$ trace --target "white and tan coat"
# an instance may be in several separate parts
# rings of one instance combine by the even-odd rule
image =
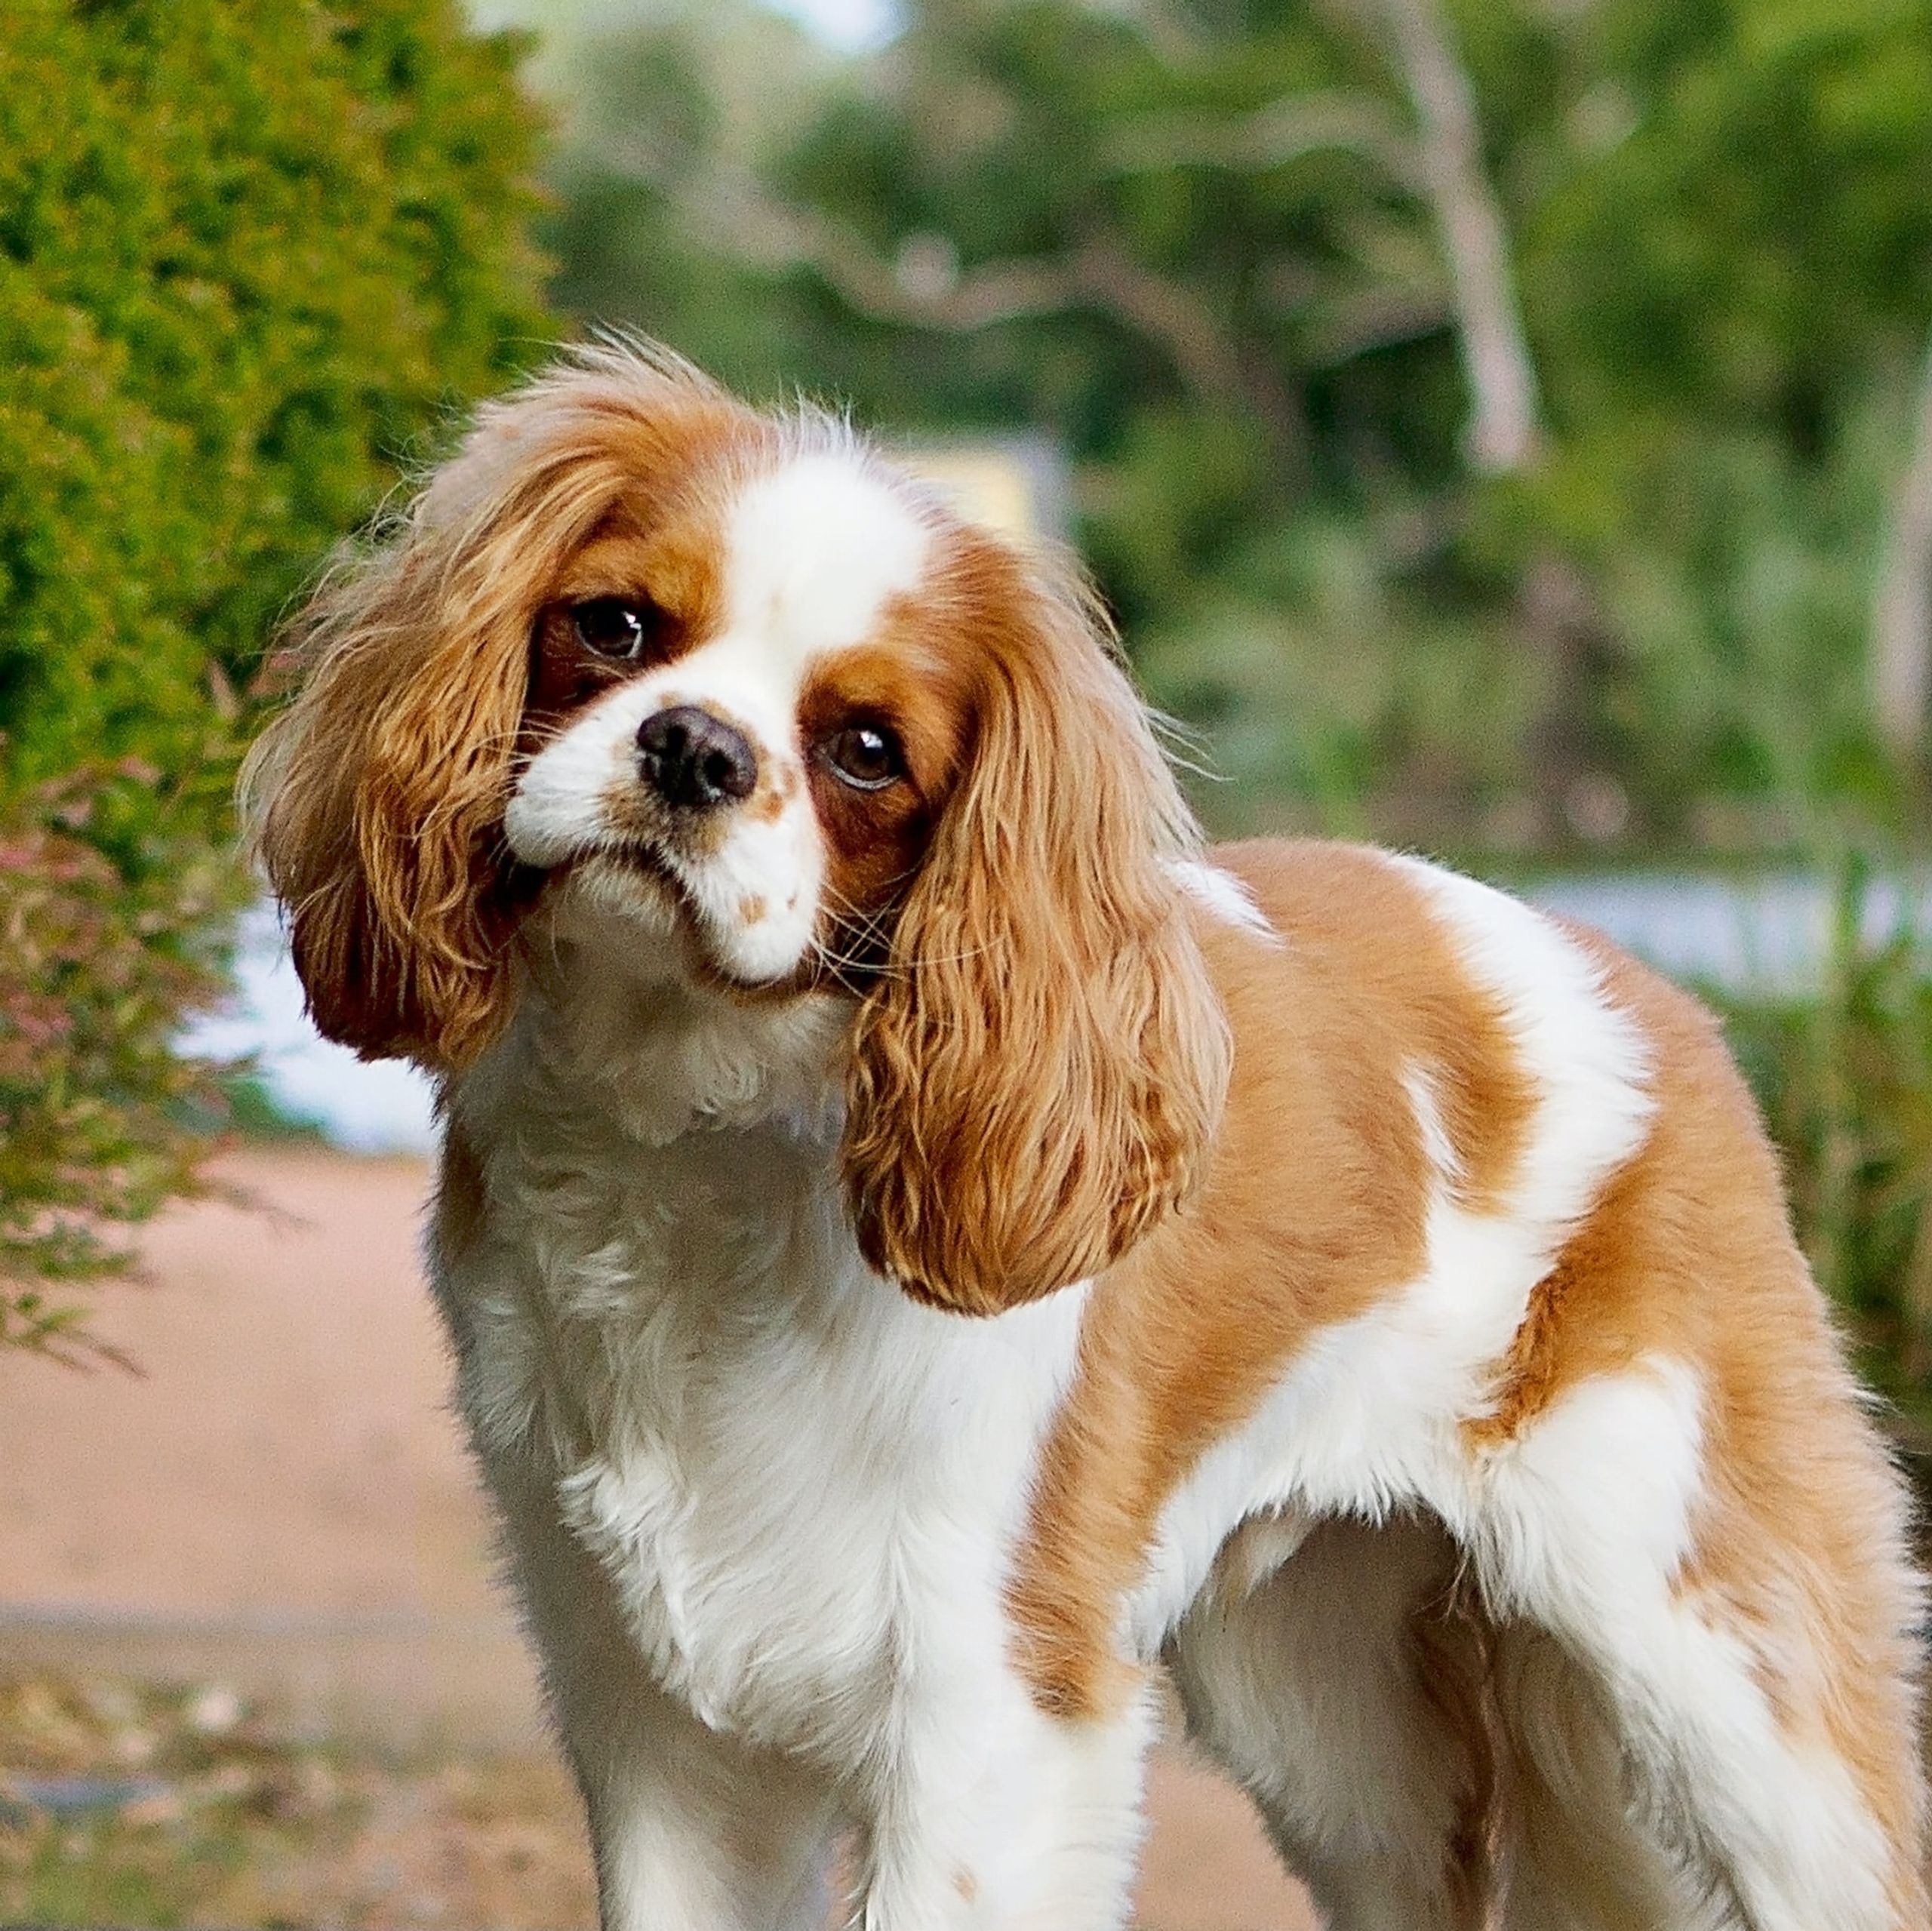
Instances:
[[[832,421],[757,415],[669,358],[611,347],[583,352],[499,404],[387,535],[324,586],[296,640],[306,681],[251,763],[248,805],[319,1024],[369,1054],[412,1056],[441,1078],[448,1136],[430,1253],[468,1419],[595,1836],[607,1931],[804,1931],[829,1832],[849,1822],[861,1846],[854,1921],[873,1931],[1099,1931],[1124,1922],[1155,1666],[1172,1665],[1195,1735],[1240,1779],[1340,1931],[1927,1931],[1915,1723],[1918,1600],[1893,1475],[1789,1229],[1774,1158],[1708,1016],[1597,939],[1416,859],[1314,843],[1201,848],[1091,609],[1058,573],[963,526]],[[640,746],[672,710],[722,733],[712,783],[681,793]]]

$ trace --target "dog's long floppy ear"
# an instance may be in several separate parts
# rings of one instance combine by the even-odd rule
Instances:
[[[254,748],[243,772],[240,804],[253,846],[292,921],[294,955],[318,1028],[367,1057],[405,1056],[438,1072],[461,1068],[501,1032],[513,1002],[509,861],[501,831],[528,682],[531,626],[556,572],[625,487],[689,440],[695,419],[737,414],[737,405],[684,365],[620,345],[583,350],[506,398],[485,406],[461,448],[376,540],[337,567],[292,626],[290,653],[302,671],[303,687]]]
[[[970,758],[898,918],[888,963],[861,1010],[849,1088],[844,1170],[860,1242],[869,1260],[918,1299],[963,1313],[992,1314],[1095,1274],[1131,1247],[1186,1196],[1221,1112],[1230,1057],[1226,1025],[1192,931],[1171,865],[1194,847],[1192,823],[1137,700],[1084,599],[1000,556],[993,568],[1012,580],[972,603],[999,613],[971,644],[983,668]]]

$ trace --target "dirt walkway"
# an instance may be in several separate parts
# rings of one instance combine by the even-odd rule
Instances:
[[[100,1325],[143,1367],[138,1380],[109,1371],[85,1376],[0,1357],[0,1672],[47,1668],[220,1681],[272,1700],[312,1727],[413,1748],[438,1740],[497,1751],[543,1749],[528,1659],[491,1580],[486,1520],[446,1406],[447,1365],[415,1259],[426,1170],[415,1162],[357,1161],[325,1154],[248,1152],[226,1162],[219,1177],[254,1205],[207,1202],[167,1215],[146,1237],[145,1281],[105,1296]],[[1304,1931],[1315,1920],[1276,1870],[1244,1803],[1175,1750],[1156,1763],[1140,1921],[1161,1931]]]

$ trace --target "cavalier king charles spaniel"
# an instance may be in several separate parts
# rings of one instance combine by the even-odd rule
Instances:
[[[302,685],[251,758],[244,801],[321,1031],[435,1075],[447,1130],[429,1253],[466,1419],[591,1825],[607,1931],[798,1931],[822,1922],[825,1844],[849,1827],[851,1923],[877,1931],[1098,1931],[1124,1923],[1163,1665],[1198,1745],[1241,1783],[1337,1931],[1927,1931],[1915,1723],[1918,1602],[1902,1493],[1786,1219],[1777,1161],[1708,1014],[1594,935],[1411,856],[1313,841],[1203,846],[1094,603],[1069,570],[965,521],[832,417],[756,412],[666,354],[613,343],[583,350],[494,404],[410,505],[325,581],[295,628]]]

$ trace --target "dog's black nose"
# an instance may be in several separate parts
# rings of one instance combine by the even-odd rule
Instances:
[[[754,791],[758,775],[757,758],[749,742],[738,730],[700,706],[681,706],[664,709],[647,719],[638,729],[638,740],[643,773],[648,783],[672,807],[708,810],[727,800],[742,801]]]

